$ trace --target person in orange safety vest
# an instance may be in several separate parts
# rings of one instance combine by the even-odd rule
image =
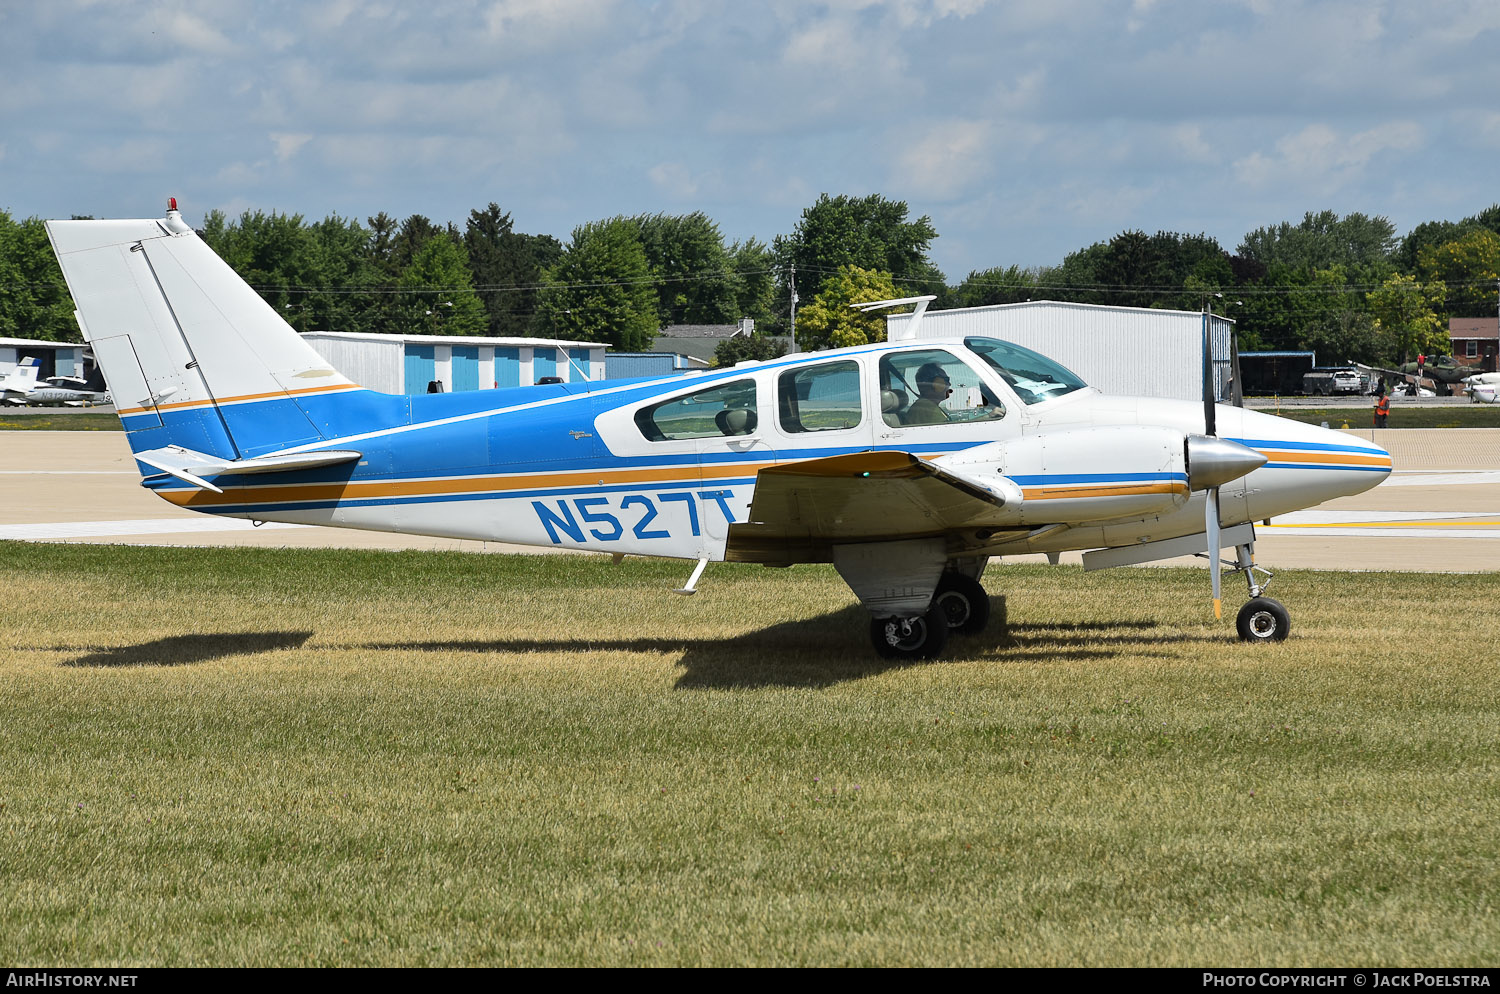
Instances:
[[[1390,405],[1389,393],[1382,393],[1375,404],[1374,409],[1374,426],[1378,428],[1386,428]]]

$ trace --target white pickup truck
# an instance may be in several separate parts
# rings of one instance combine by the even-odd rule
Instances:
[[[1305,395],[1363,394],[1368,388],[1369,380],[1353,367],[1316,367],[1304,375],[1302,389]]]

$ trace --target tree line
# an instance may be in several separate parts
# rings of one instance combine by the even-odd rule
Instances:
[[[989,267],[950,285],[927,255],[937,232],[928,216],[911,219],[908,204],[879,196],[823,196],[803,211],[793,231],[772,240],[726,243],[716,222],[703,213],[619,216],[579,225],[568,240],[515,231],[511,216],[494,203],[471,212],[462,226],[413,215],[400,222],[382,212],[361,222],[333,215],[312,223],[300,215],[246,211],[236,219],[211,211],[199,234],[298,331],[319,330],[601,341],[623,350],[646,350],[660,329],[683,324],[730,324],[745,316],[756,320],[758,337],[727,342],[720,362],[775,354],[773,337],[790,334],[794,306],[797,347],[804,349],[860,344],[884,337],[883,317],[853,312],[849,303],[934,293],[934,309],[1042,300],[1195,310],[1208,306],[1238,321],[1241,350],[1311,349],[1333,361],[1395,362],[1448,349],[1448,318],[1494,316],[1500,291],[1500,204],[1458,221],[1427,221],[1400,238],[1388,218],[1326,211],[1254,230],[1230,253],[1207,234],[1127,231],[1069,254],[1056,267]],[[0,335],[78,341],[70,301],[39,219],[17,221],[0,211]]]

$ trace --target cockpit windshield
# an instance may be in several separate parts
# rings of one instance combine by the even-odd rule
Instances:
[[[1031,350],[1002,340],[985,337],[971,337],[964,340],[964,344],[993,368],[1015,391],[1022,402],[1030,405],[1059,397],[1087,386],[1079,377],[1058,363]]]

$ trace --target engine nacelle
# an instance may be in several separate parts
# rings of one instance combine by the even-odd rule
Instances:
[[[1020,490],[1021,502],[1007,501],[1004,518],[1018,524],[1072,523],[1135,519],[1169,513],[1186,503],[1190,495],[1186,458],[1186,434],[1178,430],[1150,425],[1081,428],[986,444],[934,460],[937,464],[976,479],[1004,478]]]

